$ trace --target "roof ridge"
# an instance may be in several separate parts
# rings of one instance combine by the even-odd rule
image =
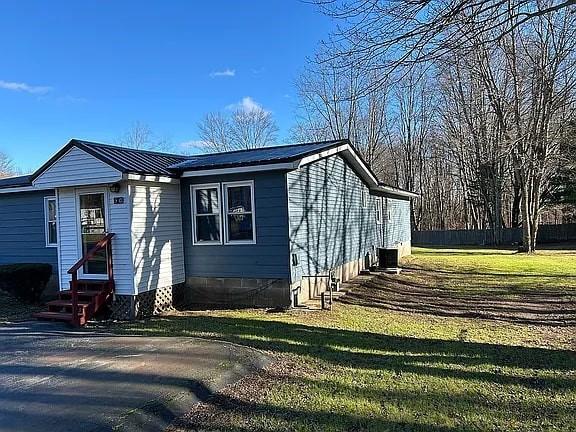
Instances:
[[[131,151],[139,153],[150,154],[162,156],[167,156],[180,158],[185,159],[191,156],[186,155],[171,153],[148,150],[142,149],[137,149],[129,147],[125,147],[117,145],[110,144],[73,138],[69,141],[73,141],[76,143],[82,144],[99,147],[103,147],[122,150],[127,151]]]
[[[238,150],[217,152],[211,153],[207,153],[195,155],[189,155],[188,158],[197,157],[205,157],[217,155],[228,154],[232,154],[244,152],[273,149],[289,147],[293,147],[309,145],[313,145],[333,143],[344,141],[347,141],[346,137],[341,139],[337,139],[320,141],[310,142],[303,142],[292,144],[283,144],[271,146],[260,147],[249,149],[244,149]]]

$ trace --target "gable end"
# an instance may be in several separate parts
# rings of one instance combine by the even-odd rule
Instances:
[[[36,187],[60,187],[113,183],[122,180],[122,172],[85,151],[73,145],[66,147],[34,174],[32,184]]]

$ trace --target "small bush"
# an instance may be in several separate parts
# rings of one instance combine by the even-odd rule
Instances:
[[[23,264],[0,265],[0,289],[10,292],[18,298],[29,303],[33,303],[38,301],[48,282],[52,274],[52,266],[48,264],[29,263]]]

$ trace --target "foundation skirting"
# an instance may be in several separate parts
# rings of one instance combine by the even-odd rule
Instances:
[[[135,295],[115,295],[112,304],[112,318],[120,320],[131,320],[159,314],[174,309],[173,302],[173,293],[179,286],[167,286]]]

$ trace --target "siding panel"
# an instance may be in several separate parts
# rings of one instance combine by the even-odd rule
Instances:
[[[35,186],[44,187],[59,187],[89,185],[97,184],[112,183],[121,180],[122,176],[120,172],[84,151],[75,147],[73,147],[32,182]]]
[[[381,202],[379,198],[369,195],[368,188],[339,155],[335,155],[291,172],[287,175],[290,223],[290,251],[298,257],[298,265],[291,267],[292,283],[299,281],[305,275],[313,275],[325,273],[331,269],[345,263],[364,258],[367,253],[371,252],[382,243],[381,225],[376,224],[376,204]],[[362,206],[362,190],[366,195],[366,207]]]
[[[52,265],[54,274],[58,274],[57,247],[46,247],[45,232],[44,197],[49,196],[55,196],[55,192],[51,190],[0,194],[0,237],[1,241],[0,256],[0,264],[27,263],[44,263]]]
[[[395,247],[399,244],[409,242],[411,241],[410,208],[410,202],[411,201],[391,198],[384,198],[384,214],[385,218],[384,231],[384,247]]]
[[[280,171],[270,171],[231,175],[185,178],[181,179],[182,207],[186,269],[186,277],[270,278],[289,279],[289,253],[287,199],[285,173]],[[253,179],[256,217],[256,244],[248,245],[192,245],[192,213],[190,199],[190,186],[194,184],[218,183]]]
[[[131,222],[134,275],[134,281],[137,293],[143,292],[184,282],[185,278],[181,204],[180,197],[180,186],[172,184],[159,184],[130,182],[130,197],[132,204],[132,224]]]

